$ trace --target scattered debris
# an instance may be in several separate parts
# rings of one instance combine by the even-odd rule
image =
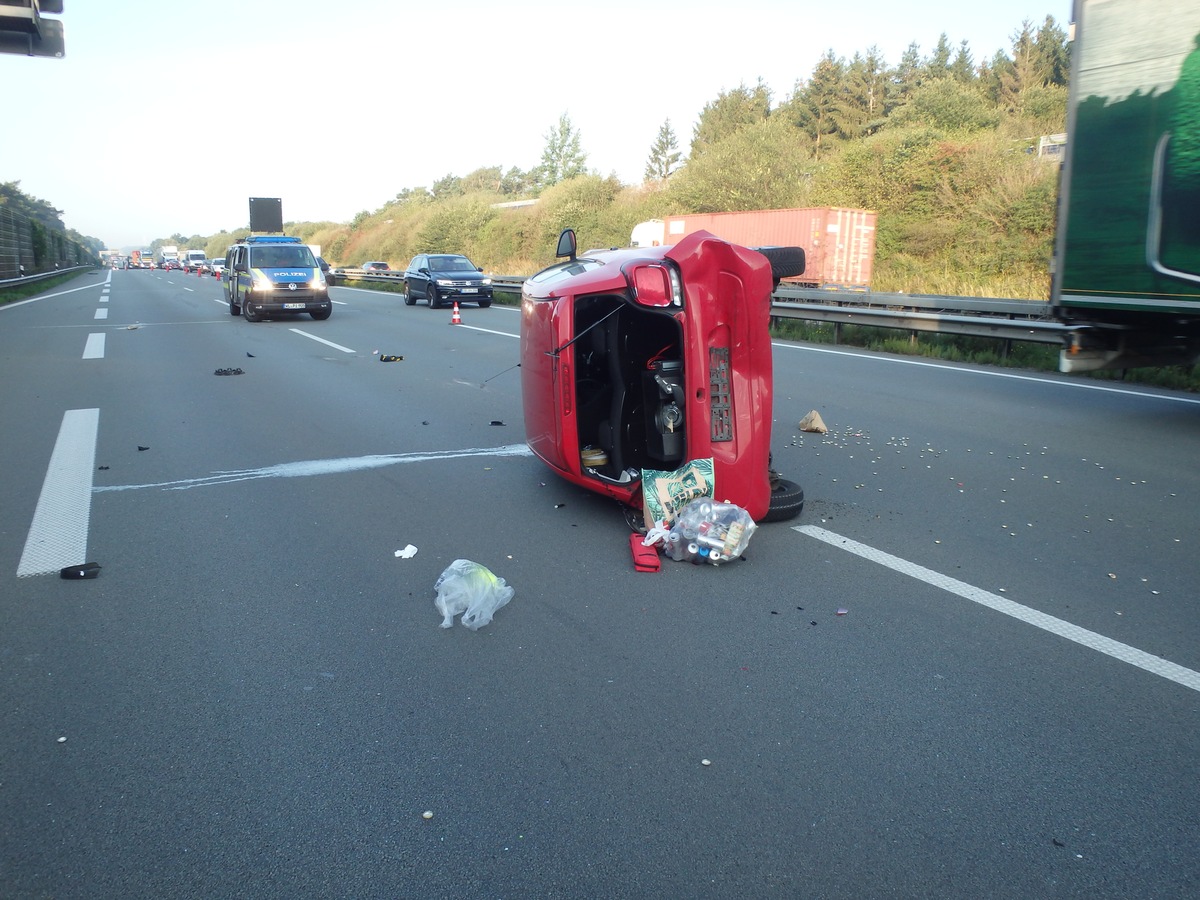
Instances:
[[[96,578],[102,566],[94,562],[88,562],[80,565],[70,566],[60,569],[60,577],[64,579],[70,579],[74,580]]]
[[[137,449],[139,452],[148,450],[151,449],[147,446],[138,445]]]
[[[126,330],[137,330],[141,327],[140,324],[133,324],[126,326]]]
[[[382,362],[389,362],[404,361],[404,355],[395,355],[381,354],[378,359]]]
[[[102,465],[98,467],[98,470],[102,471],[106,471],[110,469],[110,467],[106,465]]]
[[[846,608],[838,608],[836,612],[836,616],[843,616],[847,615],[848,611]]]
[[[245,355],[249,358],[255,358],[253,354],[247,351]]]
[[[422,815],[425,820],[429,820],[434,817],[434,813],[430,810],[426,810]]]
[[[228,376],[245,374],[241,368],[222,368],[215,370],[214,374],[220,376]]]
[[[815,409],[801,419],[798,426],[801,431],[826,434],[828,430],[819,413]]]
[[[492,426],[505,426],[504,422],[500,420],[491,420],[489,424]]]
[[[443,616],[441,628],[452,628],[454,616],[462,613],[461,623],[473,631],[490,623],[496,611],[508,603],[515,593],[513,589],[484,566],[466,559],[457,559],[445,569],[434,585],[437,597],[434,603]]]
[[[711,766],[712,763],[710,759],[706,758],[705,758],[701,760],[701,765],[704,766]]]
[[[396,550],[394,555],[398,558],[410,559],[416,555],[418,551],[418,548],[411,544],[407,544],[406,547],[401,550]]]

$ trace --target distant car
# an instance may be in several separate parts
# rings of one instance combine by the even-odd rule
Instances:
[[[327,261],[323,258],[318,256],[317,261],[319,267],[324,275],[327,286],[335,286],[335,274],[333,269]]]
[[[414,305],[417,298],[425,299],[431,308],[436,308],[445,303],[470,301],[475,302],[482,308],[490,307],[493,297],[492,279],[488,277],[466,257],[458,254],[422,254],[414,257],[404,274],[404,301],[406,305]]]
[[[221,257],[211,261],[211,273],[219,277],[224,275],[225,268],[225,258]]]
[[[368,261],[370,262],[365,262],[359,267],[364,271],[390,271],[390,266],[387,262],[381,261]]]
[[[182,269],[178,260],[169,259],[163,262],[162,268],[169,271]]]

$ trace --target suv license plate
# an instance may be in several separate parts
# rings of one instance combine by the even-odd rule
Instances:
[[[460,293],[468,294],[477,293],[479,289],[475,288],[463,288]]]
[[[305,303],[284,303],[282,307],[286,310],[294,310],[299,309],[301,310],[305,308]]]

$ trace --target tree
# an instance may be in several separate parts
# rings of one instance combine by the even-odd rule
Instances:
[[[907,99],[908,95],[920,85],[923,77],[923,68],[918,44],[913,42],[906,48],[896,69],[893,76],[893,81],[897,99],[900,102]]]
[[[500,179],[499,186],[499,192],[503,195],[523,195],[535,189],[537,182],[537,169],[526,172],[515,166],[509,168]]]
[[[573,128],[567,113],[562,113],[556,126],[546,133],[546,142],[537,175],[538,186],[544,188],[586,173],[586,154],[582,151],[580,133]]]
[[[655,141],[652,145],[644,176],[644,181],[660,181],[666,179],[678,167],[681,157],[675,134],[668,118],[660,128]]]
[[[950,66],[950,73],[953,78],[961,83],[968,83],[974,81],[976,77],[973,59],[967,41],[963,40]]]
[[[835,119],[839,136],[850,139],[866,136],[875,132],[882,126],[890,110],[888,71],[877,47],[871,46],[865,56],[856,54],[844,73],[839,101],[835,106]]]
[[[498,166],[478,168],[461,179],[461,187],[465,193],[483,191],[495,193],[499,192],[502,179],[502,168]]]
[[[717,99],[705,105],[695,128],[689,157],[694,160],[709,147],[743,127],[763,121],[770,113],[770,92],[760,79],[754,88],[748,88],[743,84],[731,91],[720,93]]]
[[[812,144],[814,157],[819,158],[824,147],[840,130],[845,120],[845,64],[830,49],[818,61],[808,82],[795,88],[792,96],[781,109],[791,123],[807,135]]]
[[[434,183],[430,192],[435,200],[457,196],[461,196],[464,192],[462,184],[462,179],[452,174],[448,174]]]
[[[667,190],[673,208],[698,212],[783,208],[806,205],[811,166],[805,136],[782,116],[774,115],[767,119],[740,129],[713,145],[674,176]]]
[[[937,44],[925,67],[927,75],[932,78],[942,78],[947,76],[951,69],[951,50],[947,35],[943,32],[940,36]]]

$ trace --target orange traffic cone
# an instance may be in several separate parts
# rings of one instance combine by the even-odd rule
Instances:
[[[455,301],[453,305],[453,310],[451,322],[452,325],[460,325],[462,322],[458,303]]]

